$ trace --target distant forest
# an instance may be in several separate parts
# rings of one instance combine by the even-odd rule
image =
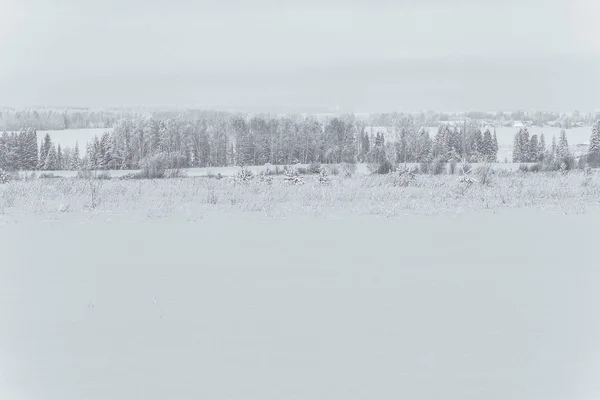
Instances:
[[[212,120],[216,118],[226,118],[239,117],[250,118],[254,116],[270,119],[280,117],[276,115],[247,114],[205,110],[186,109],[170,110],[156,110],[144,108],[94,110],[73,108],[69,109],[29,109],[19,110],[0,108],[0,131],[20,131],[29,128],[37,130],[53,130],[99,128],[111,128],[119,121],[123,119],[150,118],[161,120],[168,119],[178,119],[186,121],[193,121],[201,119]],[[596,120],[600,119],[600,113],[581,113],[577,111],[570,113],[545,112],[541,111],[529,112],[524,111],[504,112],[484,112],[474,111],[458,113],[448,113],[428,111],[416,113],[374,113],[366,115],[356,114],[356,118],[365,121],[368,125],[377,126],[395,126],[398,120],[410,119],[417,125],[425,127],[436,127],[441,123],[469,119],[484,121],[488,124],[498,126],[512,126],[513,121],[520,121],[533,125],[542,126],[550,124],[567,129],[577,126],[591,126]],[[321,122],[334,117],[336,115],[323,115],[314,116]],[[306,115],[290,115],[285,116],[294,120]]]
[[[487,129],[483,132],[476,124],[466,124],[461,128],[442,123],[433,139],[427,129],[407,119],[397,122],[395,127],[376,132],[350,116],[347,118],[333,118],[323,123],[309,117],[300,119],[255,117],[248,119],[241,117],[229,117],[188,121],[181,119],[125,119],[118,122],[114,128],[86,144],[86,155],[82,159],[79,147],[63,148],[53,143],[50,135],[46,134],[41,146],[37,147],[35,130],[27,129],[17,133],[4,133],[0,139],[0,168],[16,170],[106,169],[139,169],[145,160],[158,155],[167,156],[176,167],[196,167],[239,166],[272,164],[321,163],[329,164],[362,162],[375,163],[426,162],[436,158],[445,161],[458,160],[466,158],[470,161],[495,161],[498,149],[495,133]]]
[[[0,170],[69,170],[90,169],[139,170],[148,159],[159,156],[168,160],[171,168],[239,166],[272,164],[280,165],[320,163],[327,164],[350,163],[365,163],[394,166],[403,163],[456,162],[497,162],[498,142],[494,128],[482,128],[481,121],[471,119],[458,123],[438,122],[437,132],[431,138],[422,114],[395,114],[393,119],[387,114],[380,115],[379,126],[351,114],[323,119],[313,116],[245,116],[220,112],[189,112],[159,119],[131,112],[134,117],[104,116],[106,121],[119,117],[110,130],[83,145],[86,151],[83,157],[78,144],[73,148],[66,148],[54,143],[48,133],[38,148],[36,129],[32,127],[9,133],[5,132],[0,136]],[[512,162],[540,162],[559,159],[559,164],[573,165],[565,132],[561,134],[558,142],[553,138],[551,147],[547,149],[544,137],[530,136],[526,128],[521,128],[516,134]],[[600,122],[592,128],[590,139],[590,160],[600,159],[593,154],[600,153]],[[379,170],[390,170],[389,166]]]

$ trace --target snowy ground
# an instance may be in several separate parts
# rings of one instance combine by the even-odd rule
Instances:
[[[229,180],[187,179],[152,181],[106,181],[96,188],[99,201],[92,210],[90,182],[67,179],[46,179],[0,185],[0,398],[13,400],[248,399],[390,399],[531,400],[595,399],[600,393],[600,317],[595,306],[600,300],[600,276],[595,249],[600,218],[600,175],[567,174],[497,175],[490,186],[476,184],[467,188],[451,176],[431,177],[408,188],[392,187],[386,177],[335,178],[330,186],[322,187],[310,182],[298,187],[230,184]]]

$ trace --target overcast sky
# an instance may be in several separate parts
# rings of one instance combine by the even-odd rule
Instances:
[[[229,106],[243,108],[337,106],[354,111],[388,111],[398,109],[537,109],[592,110],[600,107],[600,22],[600,0],[407,0],[403,1],[231,0],[190,1],[108,0],[0,0],[0,105],[19,107],[30,105],[63,106],[178,105]]]

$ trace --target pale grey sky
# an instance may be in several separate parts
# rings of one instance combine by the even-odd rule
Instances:
[[[243,107],[338,105],[356,111],[386,111],[402,107],[412,109],[566,108],[594,109],[600,106],[600,40],[600,25],[594,19],[600,12],[598,0],[467,0],[347,1],[237,0],[183,1],[111,0],[107,1],[65,0],[0,0],[0,105],[12,106],[39,105],[104,106],[166,104],[229,105]]]

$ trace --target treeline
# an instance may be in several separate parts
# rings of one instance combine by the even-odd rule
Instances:
[[[28,128],[39,130],[52,130],[98,128],[111,128],[121,119],[151,118],[159,120],[176,119],[192,122],[201,119],[210,121],[240,117],[248,119],[255,117],[273,119],[272,115],[236,113],[208,110],[175,108],[171,109],[133,108],[94,110],[79,108],[53,109],[46,108],[17,110],[0,108],[0,131],[19,131]],[[600,117],[600,113],[581,113],[577,111],[570,113],[562,113],[538,111],[530,112],[520,110],[512,112],[485,112],[477,111],[446,113],[432,111],[409,113],[397,112],[356,115],[352,118],[363,120],[365,124],[372,126],[395,126],[401,121],[409,121],[414,125],[426,127],[435,127],[442,123],[462,121],[471,119],[497,126],[511,126],[515,120],[538,126],[550,124],[567,129],[577,126],[589,126]],[[305,114],[288,114],[287,118],[296,121],[303,118]],[[320,122],[333,117],[333,115],[322,114],[316,117]],[[337,115],[344,120],[346,116]]]
[[[19,131],[27,129],[46,130],[80,129],[89,128],[111,128],[120,120],[124,118],[135,118],[143,115],[138,112],[123,110],[106,110],[98,111],[83,109],[28,109],[22,110],[0,109],[0,131]]]
[[[119,122],[112,131],[94,139],[87,146],[86,166],[93,169],[139,169],[144,159],[161,154],[169,156],[178,167],[212,167],[236,165],[240,166],[272,164],[318,163],[327,164],[366,162],[377,163],[425,162],[438,159],[444,162],[465,159],[471,162],[493,162],[497,159],[498,145],[496,134],[487,129],[483,132],[476,124],[467,124],[461,128],[441,124],[433,140],[425,127],[419,127],[407,120],[385,132],[373,132],[362,123],[351,118],[333,118],[323,123],[313,118],[292,119],[255,117],[248,119],[241,117],[233,117],[228,119],[187,121],[180,119],[157,120],[153,119],[124,120]]]
[[[545,138],[542,133],[539,137],[535,134],[530,136],[527,128],[521,128],[515,135],[513,145],[513,154],[512,161],[515,163],[526,163],[539,162],[556,167],[553,169],[571,169],[575,167],[576,159],[570,150],[566,132],[563,128],[561,131],[558,140],[553,136],[550,147],[546,146]],[[600,119],[593,124],[588,151],[585,155],[579,157],[579,165],[586,163],[590,166],[595,167],[600,166]]]
[[[273,118],[255,117],[248,119],[238,116],[225,118],[221,115],[210,119],[186,120],[180,118],[160,120],[149,118],[126,119],[119,121],[111,132],[107,132],[86,144],[86,155],[82,157],[77,144],[74,148],[65,148],[52,142],[50,135],[46,134],[41,144],[37,147],[37,135],[35,129],[26,129],[16,133],[4,133],[0,138],[0,170],[19,170],[140,169],[145,161],[157,155],[169,160],[172,168],[264,165],[268,163],[276,165],[309,164],[368,163],[378,165],[396,165],[401,163],[448,162],[456,161],[477,162],[497,162],[498,142],[496,134],[488,128],[483,131],[474,121],[458,125],[441,124],[432,139],[427,128],[418,126],[408,119],[397,121],[397,125],[380,132],[351,117],[343,118],[332,118],[325,122],[320,122],[314,118]],[[551,148],[547,149],[544,136],[530,135],[524,127],[515,134],[513,162],[572,162],[565,131],[561,133],[558,143],[553,137]],[[600,164],[600,121],[593,126],[587,160],[594,166]],[[377,170],[390,170],[384,167]]]
[[[69,170],[78,170],[84,165],[80,156],[77,143],[74,149],[66,148],[62,149],[60,144],[56,145],[52,142],[50,135],[46,134],[38,150],[37,134],[34,129],[27,129],[17,133],[10,133],[4,132],[0,137],[0,170],[9,171],[27,171],[42,170],[46,171]]]

